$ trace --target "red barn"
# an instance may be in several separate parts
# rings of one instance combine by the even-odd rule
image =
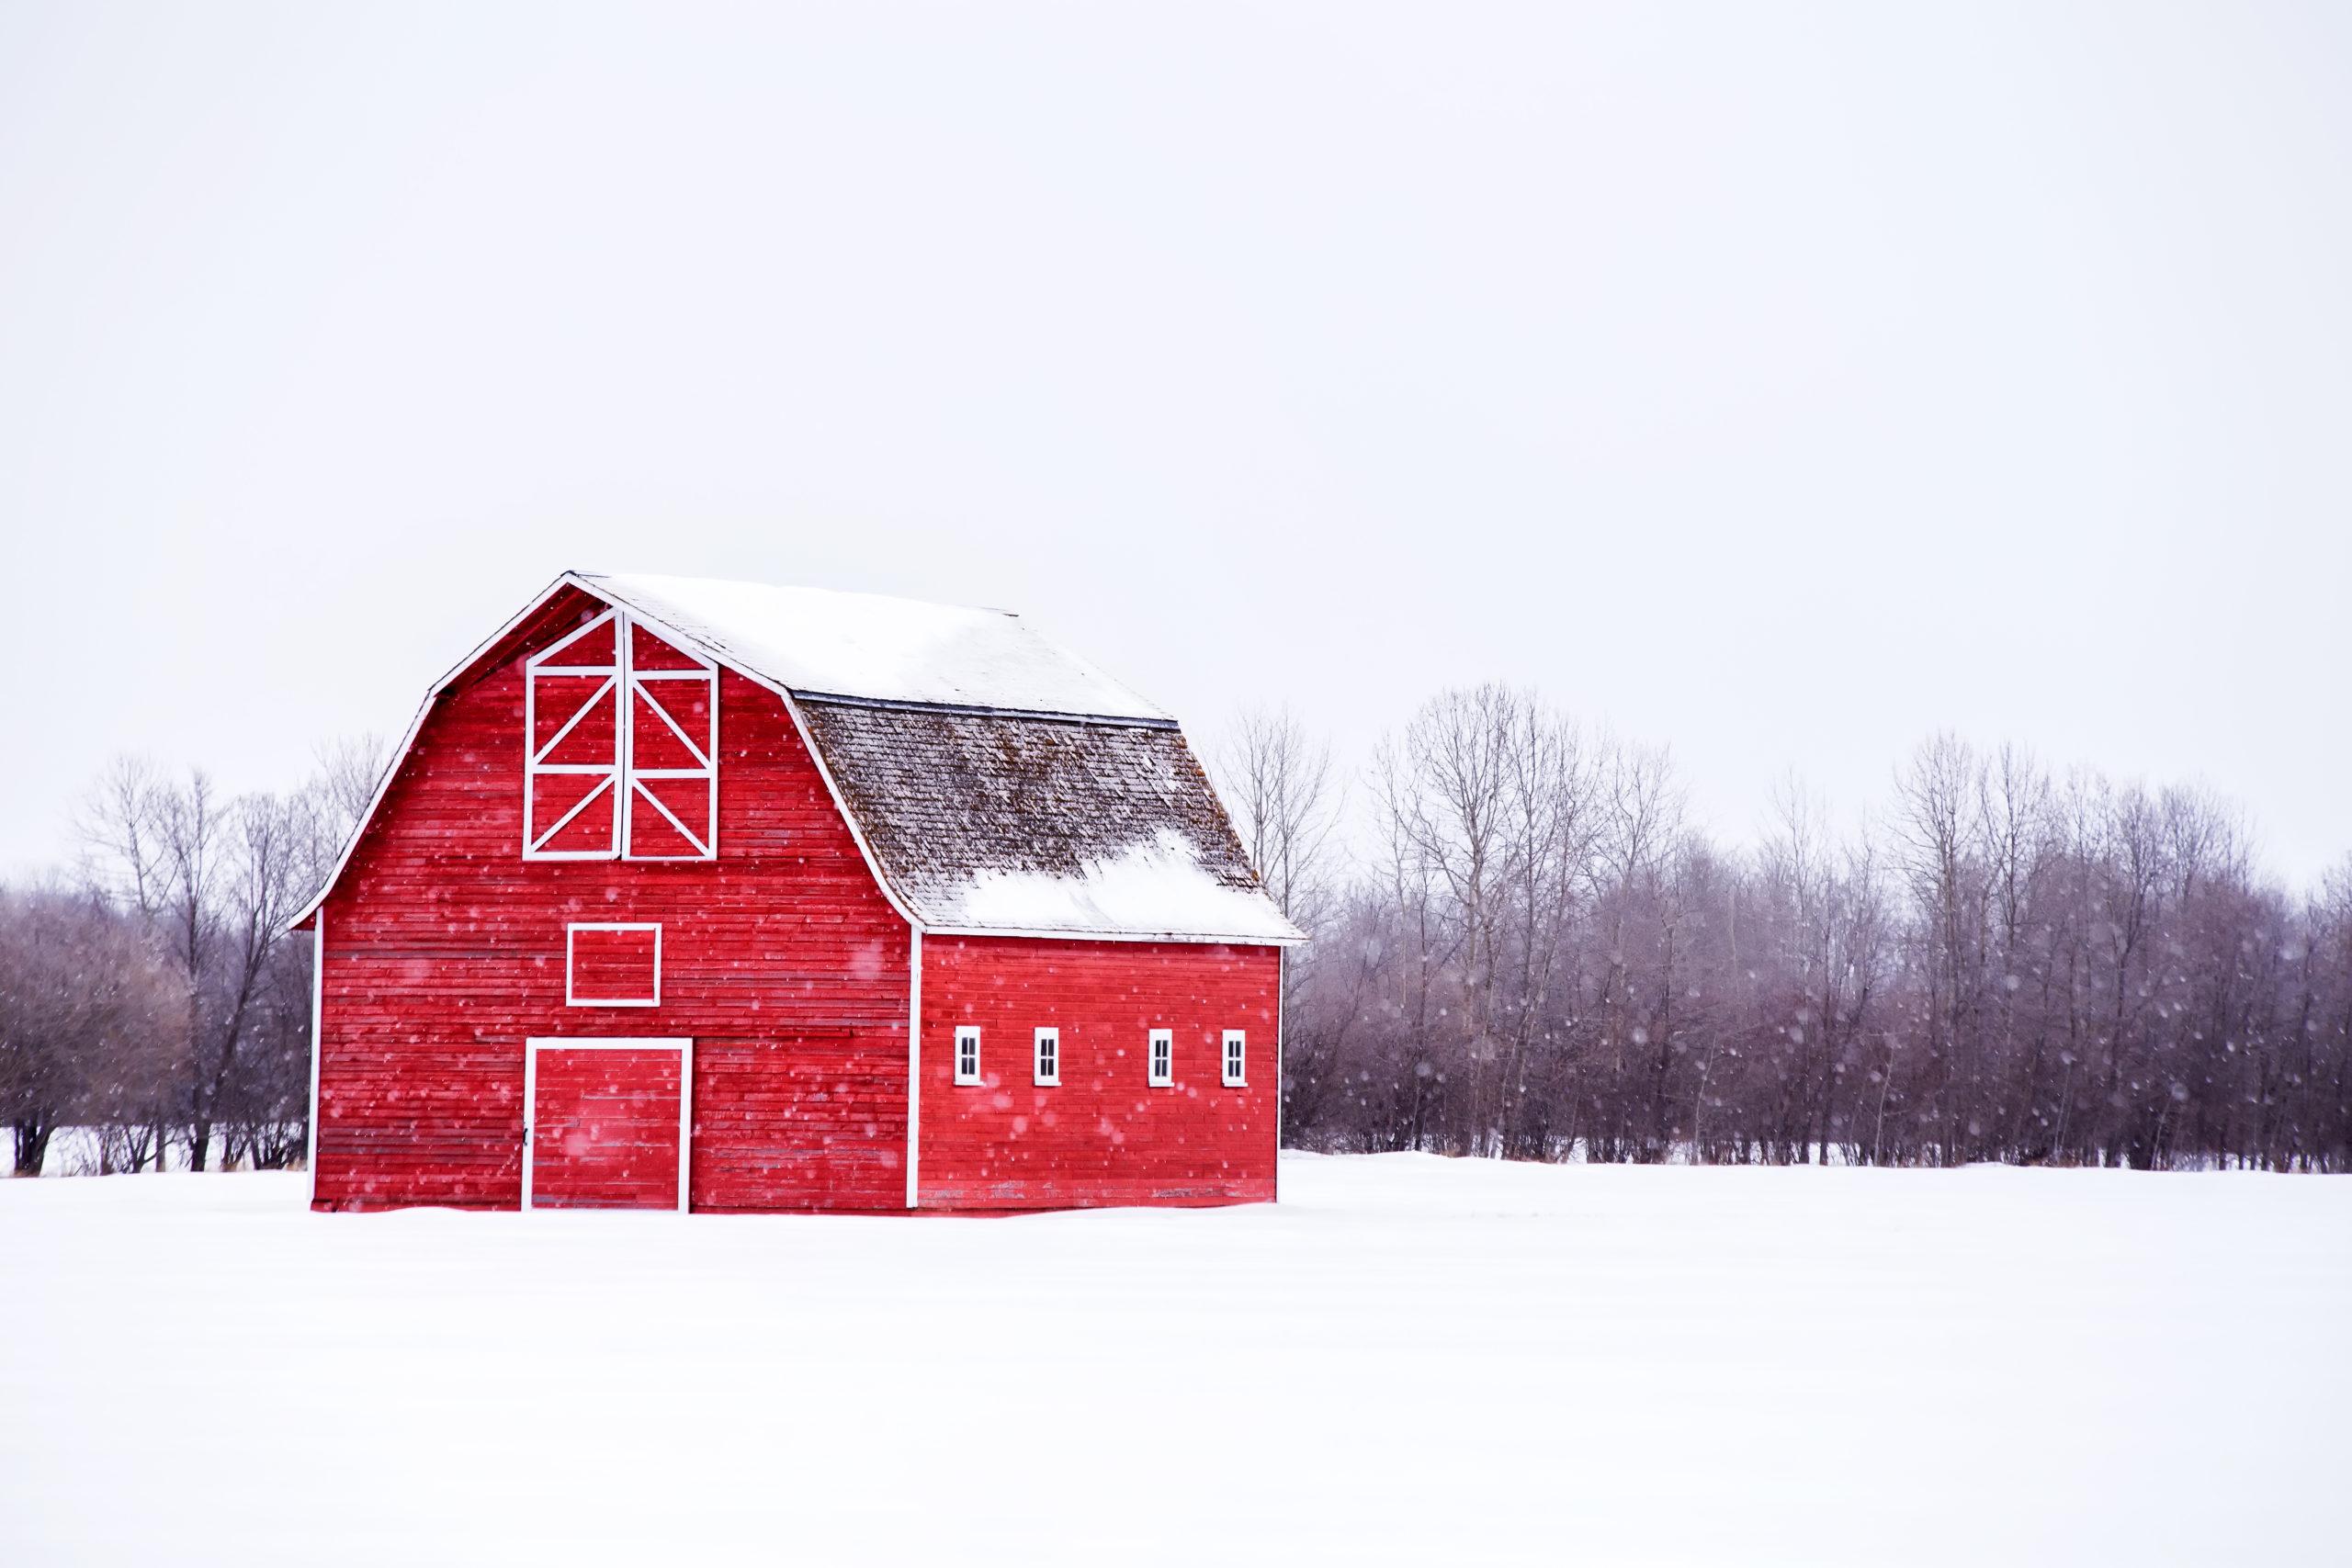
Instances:
[[[1264,894],[1205,775],[1173,719],[1010,615],[873,596],[685,579],[566,574],[434,687],[328,885],[302,916],[318,946],[311,1174],[313,1208],[629,1206],[728,1211],[1027,1208],[1272,1200],[1279,1130],[1281,950],[1300,936]]]

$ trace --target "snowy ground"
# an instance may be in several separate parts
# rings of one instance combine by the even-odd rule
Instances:
[[[1124,1212],[995,1221],[567,1214],[311,1216],[300,1176],[220,1175],[0,1182],[0,1562],[31,1563],[1406,1562],[2132,1563],[2339,1559],[2346,1541],[2345,1416],[2352,1397],[2352,1180],[2237,1175],[1536,1168],[1399,1157],[1286,1160],[1281,1206],[1205,1213]]]

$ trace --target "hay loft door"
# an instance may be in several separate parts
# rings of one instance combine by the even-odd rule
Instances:
[[[715,662],[680,649],[618,610],[607,609],[526,662],[524,859],[704,861],[716,857],[718,812],[718,669]]]

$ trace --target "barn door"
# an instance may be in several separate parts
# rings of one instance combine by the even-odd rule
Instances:
[[[522,1189],[522,1207],[686,1209],[690,1158],[693,1058],[692,1041],[681,1039],[531,1039],[526,1044],[525,1099],[526,1118]]]

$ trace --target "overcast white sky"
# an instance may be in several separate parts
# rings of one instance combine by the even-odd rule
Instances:
[[[1013,606],[1205,730],[1250,701],[1291,701],[1355,757],[1440,685],[1500,676],[1676,752],[1701,818],[1736,841],[1791,768],[1850,809],[1883,799],[1894,761],[1940,726],[2154,782],[2202,779],[2246,805],[2278,872],[2300,882],[2352,850],[2352,6],[1458,6],[96,7],[0,5],[0,873],[64,856],[72,800],[115,752],[202,762],[238,787],[292,784],[321,737],[403,727],[427,682],[564,567],[736,576]]]

